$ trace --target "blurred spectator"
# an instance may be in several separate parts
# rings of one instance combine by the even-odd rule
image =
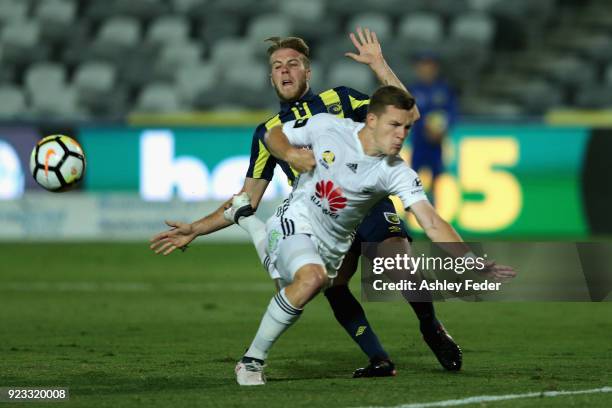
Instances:
[[[440,73],[440,62],[437,54],[430,52],[422,52],[414,57],[414,65],[417,81],[408,87],[416,99],[422,118],[414,124],[409,138],[412,145],[412,168],[419,173],[426,189],[429,192],[433,191],[434,184],[437,178],[444,170],[442,155],[442,148],[444,140],[453,124],[457,121],[458,111],[457,100],[453,91]],[[433,200],[432,193],[429,197]]]

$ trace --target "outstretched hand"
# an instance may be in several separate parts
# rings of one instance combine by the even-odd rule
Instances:
[[[498,265],[493,261],[485,263],[485,269],[479,272],[480,274],[488,278],[493,279],[497,281],[506,282],[516,277],[517,273],[511,266],[503,265]]]
[[[169,221],[164,221],[171,229],[157,235],[150,239],[151,244],[150,247],[156,254],[168,255],[178,248],[184,250],[191,241],[196,238],[196,236],[190,223],[188,223]]]
[[[357,36],[352,31],[349,35],[351,40],[358,52],[359,53],[348,52],[344,55],[360,63],[371,65],[384,61],[381,46],[375,32],[371,31],[367,28],[363,29],[361,27],[357,27]]]

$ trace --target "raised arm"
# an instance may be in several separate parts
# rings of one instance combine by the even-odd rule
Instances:
[[[344,55],[358,62],[368,65],[375,74],[377,78],[382,85],[391,85],[402,89],[407,90],[403,83],[399,79],[387,63],[383,55],[381,46],[375,32],[371,31],[367,28],[363,29],[358,26],[356,30],[357,34],[353,33],[348,34],[358,53],[348,52]]]

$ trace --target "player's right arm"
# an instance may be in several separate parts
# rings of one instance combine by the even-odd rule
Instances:
[[[158,254],[168,255],[178,248],[184,248],[196,238],[205,235],[212,233],[232,225],[232,222],[227,221],[223,215],[224,210],[230,206],[232,197],[225,202],[216,210],[210,214],[192,223],[188,223],[166,220],[165,222],[171,229],[158,234],[152,238],[150,248]],[[256,209],[270,181],[263,179],[246,178],[243,187],[240,192],[247,192],[251,199],[251,205]]]
[[[150,248],[158,254],[168,255],[178,248],[184,248],[197,237],[213,233],[233,224],[226,220],[223,215],[224,210],[230,206],[232,198],[230,198],[215,211],[192,223],[188,223],[173,221],[165,221],[170,229],[160,233],[151,238]],[[255,130],[252,143],[250,164],[241,192],[247,192],[251,199],[252,208],[256,209],[260,202],[273,175],[273,171],[276,164],[274,157],[270,156],[261,142],[266,127],[260,126]]]
[[[265,141],[267,147],[271,154],[277,158],[286,162],[297,171],[301,173],[310,171],[315,167],[316,163],[314,156],[311,150],[305,148],[305,146],[312,145],[314,136],[322,128],[326,126],[327,121],[334,119],[325,118],[326,114],[321,114],[314,117],[287,122],[281,126],[275,127],[266,132]]]
[[[313,169],[315,165],[314,157],[312,151],[292,145],[280,126],[278,126],[271,129],[266,135],[266,143],[271,154],[277,158],[286,162],[293,168],[300,173],[307,172]]]

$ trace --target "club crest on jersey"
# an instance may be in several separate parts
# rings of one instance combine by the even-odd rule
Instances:
[[[335,187],[332,181],[320,180],[315,186],[315,193],[311,197],[311,201],[317,206],[322,209],[323,213],[336,219],[339,216],[338,211],[346,207],[347,200],[343,195],[341,188]]]
[[[396,213],[388,212],[384,212],[384,216],[387,222],[391,224],[394,224],[398,225],[400,224],[400,220],[398,215]]]
[[[334,163],[335,159],[335,155],[332,151],[328,150],[327,150],[322,153],[322,159],[319,160],[319,163],[325,167],[327,169]]]
[[[342,108],[340,103],[336,103],[329,105],[327,108],[328,113],[335,115],[337,115],[341,113],[342,112]]]

